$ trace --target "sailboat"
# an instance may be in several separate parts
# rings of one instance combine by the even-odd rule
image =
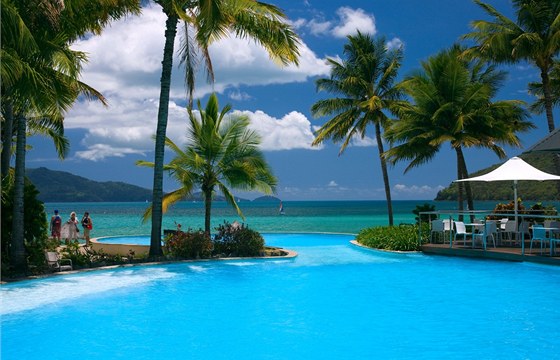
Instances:
[[[280,215],[285,215],[284,209],[282,201],[280,201],[279,212]]]

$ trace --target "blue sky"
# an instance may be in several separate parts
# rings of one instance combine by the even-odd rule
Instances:
[[[221,107],[229,103],[235,110],[250,116],[252,126],[263,138],[262,148],[279,181],[277,196],[285,200],[385,200],[377,149],[372,128],[367,138],[353,143],[342,156],[338,156],[339,145],[328,143],[319,148],[312,148],[313,131],[328,119],[314,119],[309,112],[312,104],[328,94],[315,92],[315,80],[330,73],[324,59],[340,56],[347,36],[360,31],[385,37],[391,45],[401,44],[404,48],[404,60],[400,72],[400,79],[420,66],[420,62],[450,46],[469,30],[469,22],[476,19],[487,19],[481,9],[470,0],[392,0],[327,1],[317,0],[270,0],[284,10],[302,41],[300,65],[281,68],[270,61],[266,53],[252,42],[233,38],[222,40],[210,48],[217,82],[209,86],[200,75],[195,96],[204,104],[212,91],[217,91]],[[44,166],[54,170],[66,171],[98,181],[122,181],[148,188],[153,185],[151,169],[134,166],[134,162],[140,159],[153,161],[153,136],[156,127],[165,19],[159,7],[152,4],[144,8],[142,15],[113,23],[102,35],[78,41],[73,48],[89,53],[89,62],[83,71],[83,81],[102,92],[109,101],[108,109],[97,103],[78,101],[67,115],[64,126],[71,143],[71,151],[64,161],[57,159],[52,143],[47,139],[35,136],[28,141],[34,147],[27,154],[27,168]],[[455,153],[446,145],[433,162],[404,174],[405,163],[389,168],[393,200],[433,199],[438,191],[456,179]],[[172,85],[168,136],[178,143],[184,143],[186,130],[185,89],[182,80],[183,69],[175,65]],[[538,79],[538,71],[527,63],[505,68],[510,74],[498,98],[532,101],[526,91],[527,83]],[[465,149],[465,155],[469,172],[476,171],[501,161],[488,150]],[[538,128],[520,136],[526,149],[548,133],[543,114],[531,118]],[[488,0],[502,13],[513,16],[509,0]],[[524,149],[506,148],[509,157],[519,155]],[[170,191],[177,187],[173,181],[165,179],[164,189]],[[240,194],[252,199],[260,194]]]

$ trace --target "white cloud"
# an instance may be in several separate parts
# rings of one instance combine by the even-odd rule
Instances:
[[[440,185],[434,187],[426,185],[419,186],[417,185],[412,185],[412,186],[401,184],[397,184],[392,188],[396,193],[400,193],[420,195],[425,194],[432,195],[445,188],[444,186]]]
[[[358,30],[363,33],[367,33],[373,35],[377,33],[374,16],[366,13],[361,9],[354,9],[347,7],[342,7],[337,10],[337,14],[340,19],[340,24],[333,28],[332,32],[335,37],[343,38],[347,36],[356,34]]]
[[[404,43],[398,38],[394,38],[389,41],[388,41],[386,45],[389,50],[404,48]]]
[[[96,162],[104,159],[108,157],[123,157],[129,154],[136,154],[145,155],[144,152],[135,149],[129,148],[121,148],[115,147],[105,144],[93,144],[88,150],[84,151],[76,151],[76,157],[80,159],[88,160]]]
[[[253,98],[248,94],[247,93],[236,90],[234,90],[229,92],[228,93],[228,97],[233,100],[240,101],[249,100]]]
[[[305,115],[295,111],[288,113],[280,119],[275,118],[261,111],[252,112],[250,111],[235,111],[231,114],[240,114],[248,116],[251,121],[250,128],[256,131],[261,137],[261,149],[267,151],[301,149],[321,149],[321,146],[316,147],[312,147],[311,144],[314,139],[314,135],[311,129],[311,124]]]
[[[78,101],[66,116],[65,125],[66,129],[85,128],[88,132],[81,144],[88,149],[78,154],[80,158],[98,161],[107,157],[133,153],[145,153],[153,150],[152,136],[156,129],[161,70],[161,60],[164,42],[165,16],[158,5],[144,7],[141,15],[114,22],[99,36],[82,39],[74,44],[72,48],[88,53],[90,59],[82,72],[82,81],[102,92],[109,102],[108,109],[97,103]],[[216,83],[208,86],[202,73],[197,80],[195,99],[214,91],[227,94],[231,99],[242,100],[252,99],[250,94],[234,90],[227,93],[227,89],[236,89],[241,85],[256,85],[283,84],[308,81],[309,77],[328,75],[330,70],[324,59],[317,57],[304,42],[300,48],[299,66],[293,65],[282,67],[274,63],[263,48],[249,40],[230,37],[213,44],[209,49],[213,61]],[[302,114],[294,111],[277,120],[261,112],[252,113],[251,117],[257,119],[254,126],[263,136],[263,149],[278,150],[299,148],[310,149],[313,136],[309,120]],[[186,92],[182,77],[184,69],[179,68],[179,61],[175,54],[167,134],[175,141],[184,142],[186,110],[180,105],[186,103]],[[179,49],[179,36],[175,44],[175,49]]]
[[[367,136],[363,137],[363,138],[358,135],[353,136],[353,137],[351,141],[351,145],[353,146],[360,147],[376,147],[377,145],[377,141]]]
[[[333,180],[331,180],[328,185],[328,187],[338,187],[338,184]]]
[[[332,23],[328,21],[320,21],[315,19],[311,19],[307,24],[307,25],[309,29],[312,34],[317,36],[324,35],[331,32]]]

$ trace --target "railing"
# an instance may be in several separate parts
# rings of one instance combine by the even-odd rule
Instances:
[[[526,232],[520,233],[521,230],[525,231],[527,229],[520,229],[524,222],[530,228],[532,225],[545,223],[545,221],[560,221],[560,215],[544,214],[542,213],[550,210],[545,209],[532,211],[524,209],[522,213],[515,214],[514,212],[495,212],[492,210],[471,210],[463,211],[445,210],[419,213],[419,241],[422,246],[422,219],[428,219],[431,228],[431,221],[437,219],[449,220],[449,229],[444,231],[444,237],[447,230],[449,234],[449,247],[453,248],[454,232],[454,227],[453,225],[455,221],[462,221],[465,217],[469,218],[471,225],[477,219],[481,220],[481,224],[485,224],[489,220],[495,220],[498,226],[501,219],[505,218],[516,221],[515,240],[521,243],[521,254],[525,256],[525,236]],[[487,249],[487,238],[486,234],[487,226],[482,226],[483,231],[482,236],[482,247],[485,252]],[[474,236],[472,240],[474,245]]]

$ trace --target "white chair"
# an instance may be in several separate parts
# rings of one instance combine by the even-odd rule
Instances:
[[[443,231],[444,236],[443,241],[445,244],[446,240],[449,240],[450,238],[450,232],[452,231],[453,227],[453,221],[449,219],[442,219],[444,228]]]
[[[507,222],[506,221],[505,228],[500,232],[500,236],[501,240],[505,240],[506,236],[508,241],[510,245],[516,242],[517,234],[517,223],[515,220],[511,220]]]
[[[488,242],[488,238],[491,238],[494,248],[496,247],[497,227],[497,225],[495,221],[487,221],[484,225],[483,229],[481,232],[473,234],[473,245],[474,247],[475,239],[480,237],[480,241],[481,240],[483,244],[485,240],[487,244]]]
[[[71,259],[61,258],[58,252],[45,252],[45,256],[47,263],[47,264],[52,271],[64,271],[69,270],[69,271],[73,270],[73,266],[72,261]]]
[[[502,218],[500,221],[500,230],[505,230],[505,227],[509,219],[507,218]]]
[[[444,233],[444,225],[443,220],[436,219],[431,221],[431,222],[430,243],[434,243],[433,242],[434,235],[437,235],[439,237],[443,237]]]
[[[466,244],[466,238],[469,234],[472,238],[472,234],[471,232],[467,232],[464,222],[459,221],[455,221],[454,224],[455,228],[454,239],[455,244],[457,241],[457,236],[462,236],[463,238],[463,246],[467,245]]]

